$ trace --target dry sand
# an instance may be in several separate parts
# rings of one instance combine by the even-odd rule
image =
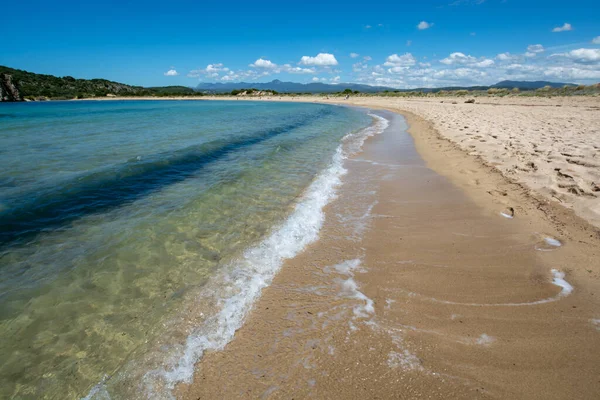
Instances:
[[[337,200],[325,209],[327,217],[320,240],[299,256],[287,262],[259,300],[232,342],[222,351],[207,353],[198,365],[193,384],[178,387],[178,397],[193,399],[239,398],[428,398],[597,399],[600,395],[600,237],[596,228],[556,202],[551,202],[506,177],[480,157],[470,157],[454,143],[440,138],[432,124],[412,113],[406,113],[414,140],[403,131],[397,118],[387,132],[366,142],[364,152],[346,163],[349,170]],[[452,115],[470,115],[474,107],[498,107],[476,104],[438,106],[432,102],[416,102],[415,108]],[[512,220],[499,215],[508,206],[517,212]],[[550,246],[546,238],[560,240],[562,247]],[[381,100],[380,108],[399,109]],[[465,129],[479,130],[472,120]]]

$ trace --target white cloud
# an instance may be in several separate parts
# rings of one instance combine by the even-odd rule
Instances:
[[[198,78],[202,75],[205,75],[209,77],[214,78],[218,77],[220,73],[226,72],[230,71],[229,68],[224,67],[222,63],[218,63],[214,64],[210,64],[205,68],[201,69],[191,70],[186,76],[193,78]]]
[[[450,56],[439,61],[446,65],[466,65],[476,67],[484,68],[489,67],[495,64],[493,60],[484,58],[478,59],[475,57],[459,52],[456,52],[449,55]]]
[[[417,26],[418,29],[421,30],[425,30],[430,28],[434,25],[433,23],[429,23],[425,21],[421,21]]]
[[[549,67],[544,72],[545,77],[558,79],[563,80],[579,81],[584,80],[592,80],[596,81],[600,80],[600,70],[593,70],[577,68],[567,67]]]
[[[496,58],[497,60],[502,61],[512,61],[518,58],[516,55],[513,55],[508,52],[504,53],[502,53],[497,55]]]
[[[277,65],[269,60],[264,60],[266,59],[258,58],[254,63],[249,65],[250,67],[257,68],[273,69],[277,68]]]
[[[473,66],[482,68],[486,68],[491,66],[495,64],[495,63],[493,60],[489,59],[485,59],[481,61],[473,64]]]
[[[600,36],[595,37],[593,40],[592,38],[592,42],[591,40],[592,44],[596,44],[600,45]]]
[[[294,74],[313,74],[317,71],[313,68],[309,68],[293,67],[288,64],[286,64],[282,66],[281,71],[286,72]],[[278,70],[274,72],[281,72]]]
[[[600,63],[600,49],[591,49],[581,48],[565,53],[555,54],[552,56],[559,56],[566,57],[572,60],[573,62],[581,64],[593,64]]]
[[[412,40],[407,40],[406,42],[406,46],[411,46],[412,44]]]
[[[352,52],[351,54],[350,52],[350,57],[352,58],[356,58],[360,56],[358,53],[356,53]]]
[[[369,29],[373,26],[369,25],[365,25],[366,30],[367,29]]]
[[[340,76],[336,76],[332,78],[331,77],[331,82],[334,83],[339,83],[341,79],[341,77]]]
[[[386,62],[382,65],[389,67],[407,67],[412,66],[416,64],[416,60],[411,53],[406,53],[400,56],[397,54],[393,54],[387,57]]]
[[[229,68],[224,67],[222,63],[218,63],[216,64],[210,64],[205,68],[205,72],[207,73],[211,73],[225,71],[229,71]]]
[[[368,68],[368,65],[362,62],[359,62],[352,65],[352,67],[354,72],[359,72]]]
[[[319,53],[316,57],[304,56],[300,60],[299,64],[307,65],[320,66],[333,66],[338,65],[338,62],[333,54],[325,53]]]
[[[368,56],[364,56],[363,59],[366,61],[368,61],[372,60],[372,57]]]
[[[315,77],[312,78],[312,81],[315,82],[325,82],[326,80],[326,78],[320,78],[315,76]]]
[[[503,80],[525,80],[529,81],[544,80],[590,84],[600,81],[600,48],[594,47],[572,50],[559,54],[548,54],[548,50],[539,45],[528,46],[528,57],[524,54],[501,53],[492,58],[476,57],[463,53],[452,53],[441,62],[428,64],[423,57],[420,62],[413,63],[410,56],[396,54],[389,56],[383,64],[371,66],[363,62],[355,65],[352,81],[369,84],[405,88],[486,85],[493,84]]]
[[[447,65],[460,64],[468,64],[476,62],[476,58],[469,55],[465,55],[465,54],[460,52],[456,52],[451,54],[450,55],[450,56],[444,59],[440,60],[440,62]]]
[[[563,26],[559,27],[555,27],[552,31],[553,32],[559,32],[570,31],[573,29],[571,24],[567,23],[564,23]]]
[[[447,69],[438,71],[433,74],[434,78],[443,79],[454,81],[473,82],[480,82],[488,75],[484,72],[480,71],[469,68],[459,68],[455,69]]]
[[[540,44],[536,44],[534,45],[530,45],[527,47],[527,51],[529,52],[536,53],[540,53],[545,51],[544,47]]]
[[[165,76],[175,76],[179,75],[177,71],[175,69],[171,69],[164,73]]]

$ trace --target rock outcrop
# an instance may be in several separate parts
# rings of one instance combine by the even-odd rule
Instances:
[[[0,101],[5,102],[10,102],[21,101],[23,100],[18,88],[13,82],[11,74],[0,73]]]

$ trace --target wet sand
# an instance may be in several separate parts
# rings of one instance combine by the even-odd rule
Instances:
[[[497,170],[466,154],[456,145],[440,138],[428,122],[406,112],[413,137],[405,132],[403,119],[389,112],[383,112],[392,122],[387,131],[366,141],[363,152],[346,162],[347,173],[337,199],[326,208],[326,221],[318,241],[295,258],[286,262],[270,287],[266,288],[242,327],[223,351],[207,353],[197,366],[193,384],[176,388],[179,399],[249,398],[435,398],[592,399],[600,397],[600,239],[597,230],[570,210],[533,196],[528,189],[507,180]],[[514,219],[501,216],[511,206],[515,212]]]

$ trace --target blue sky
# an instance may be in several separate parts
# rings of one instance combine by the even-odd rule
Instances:
[[[143,86],[174,85],[196,86],[199,81],[221,82],[286,80],[300,82],[356,82],[397,87],[429,87],[451,85],[489,84],[503,79],[524,80],[545,80],[588,83],[600,82],[600,2],[596,0],[506,0],[336,1],[185,1],[28,1],[4,3],[0,34],[3,39],[0,64],[34,72],[82,78],[104,78]]]

